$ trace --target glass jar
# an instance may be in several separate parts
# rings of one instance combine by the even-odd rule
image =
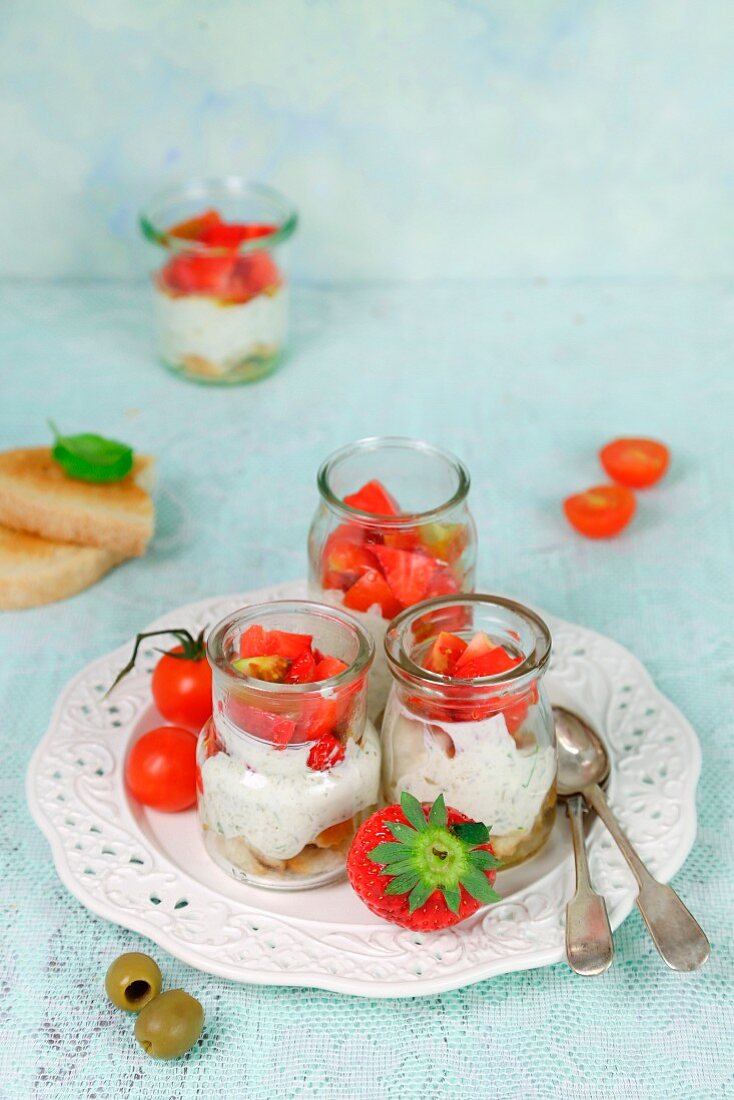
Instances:
[[[388,623],[405,608],[425,599],[473,591],[476,561],[476,529],[467,503],[470,481],[468,471],[458,458],[430,444],[397,436],[364,439],[336,451],[322,464],[317,477],[320,501],[309,532],[309,591],[313,597],[333,605],[346,607],[370,631],[376,643],[376,659],[370,679],[369,712],[375,718],[385,705],[390,681],[382,645]]]
[[[207,643],[207,655],[213,671],[213,716],[201,732],[197,752],[198,812],[206,847],[213,860],[234,878],[255,885],[285,889],[317,886],[341,876],[352,839],[361,821],[376,807],[379,795],[380,749],[378,735],[366,718],[366,683],[375,648],[369,635],[348,614],[308,601],[276,601],[239,610],[213,628]],[[272,683],[246,676],[232,665],[240,656],[240,637],[254,624],[273,630],[312,635],[314,647],[347,663],[348,669],[330,678],[306,684]]]
[[[177,374],[203,383],[230,384],[254,381],[271,372],[280,360],[287,339],[288,307],[285,246],[297,226],[297,212],[275,191],[234,176],[211,180],[195,179],[158,195],[141,214],[140,223],[145,237],[163,250],[162,264],[152,273],[158,352],[163,364]]]
[[[384,642],[393,679],[382,728],[383,764],[383,793],[388,802],[397,801],[404,790],[429,803],[442,792],[447,804],[490,827],[492,843],[505,868],[521,862],[537,852],[550,834],[555,815],[557,765],[553,715],[544,685],[544,678],[552,643],[548,627],[534,612],[518,603],[497,596],[475,595],[459,599],[432,600],[402,614],[391,624]],[[502,646],[516,665],[501,673],[469,679],[452,678],[422,668],[434,638],[442,630],[458,635],[466,642],[482,631],[493,644]]]

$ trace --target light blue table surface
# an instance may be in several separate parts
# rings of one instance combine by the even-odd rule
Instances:
[[[278,375],[252,387],[211,391],[170,378],[152,359],[146,288],[119,284],[4,284],[0,322],[0,442],[4,448],[46,442],[45,417],[52,415],[66,430],[100,430],[159,456],[158,531],[149,553],[69,602],[0,617],[1,783],[0,1096],[4,1098],[322,1098],[352,1100],[391,1098],[707,1098],[734,1095],[733,1041],[732,692],[734,400],[732,382],[733,293],[723,283],[533,281],[296,290],[293,355]],[[156,950],[169,984],[181,984],[202,1000],[207,1012],[206,1040],[189,1058],[170,1064],[149,1062],[132,1040],[131,1022],[106,1005],[101,980],[117,952],[147,946],[139,937],[90,915],[56,878],[47,843],[30,819],[22,789],[26,767],[60,689],[87,662],[131,637],[149,620],[182,602],[304,575],[306,529],[316,501],[315,470],[334,447],[367,434],[421,435],[460,453],[472,471],[483,586],[515,594],[609,635],[634,651],[698,731],[703,747],[698,839],[675,884],[711,935],[712,957],[701,973],[672,975],[658,959],[636,913],[617,932],[615,967],[600,980],[578,979],[563,965],[503,977],[430,999],[373,1002],[309,990],[239,986],[195,972]],[[639,497],[639,515],[623,538],[599,544],[578,539],[559,512],[562,497],[601,479],[595,452],[606,439],[626,432],[665,438],[675,456],[663,486]]]

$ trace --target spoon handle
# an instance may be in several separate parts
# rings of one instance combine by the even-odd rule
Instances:
[[[691,971],[703,966],[710,954],[710,945],[703,931],[672,887],[659,883],[646,868],[617,822],[601,789],[595,784],[584,789],[583,796],[601,818],[625,858],[639,885],[637,905],[655,945],[662,958],[671,969],[678,971]]]
[[[583,829],[583,804],[580,796],[571,796],[566,803],[566,811],[569,819],[576,865],[576,892],[566,908],[566,952],[569,965],[576,973],[586,976],[599,975],[608,969],[613,959],[613,940],[604,898],[594,892],[590,879]]]

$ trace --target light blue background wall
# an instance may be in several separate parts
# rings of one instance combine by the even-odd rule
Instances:
[[[141,257],[134,230],[136,207],[161,183],[195,173],[240,172],[280,186],[304,214],[296,273],[309,280],[502,276],[722,275],[734,271],[734,144],[732,140],[734,8],[728,0],[346,0],[34,0],[2,4],[0,142],[4,228],[0,272],[28,276],[138,275]]]

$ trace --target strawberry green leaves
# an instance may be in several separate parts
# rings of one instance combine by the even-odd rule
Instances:
[[[367,857],[371,862],[382,865],[379,874],[390,879],[385,888],[386,896],[407,895],[410,915],[422,908],[438,891],[450,913],[459,914],[463,890],[480,904],[489,904],[500,900],[490,881],[500,864],[489,848],[489,829],[482,822],[456,821],[456,813],[447,809],[443,795],[439,795],[426,815],[423,806],[413,795],[403,791],[399,804],[406,821],[386,821],[386,827],[395,840],[381,842],[369,851]]]
[[[48,421],[56,439],[52,451],[52,457],[69,477],[79,480],[101,483],[108,483],[122,480],[133,468],[133,451],[128,445],[89,433],[63,437],[53,422]]]

